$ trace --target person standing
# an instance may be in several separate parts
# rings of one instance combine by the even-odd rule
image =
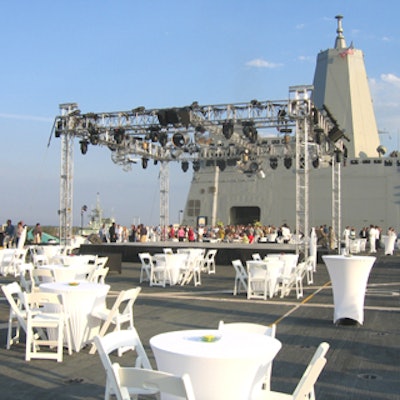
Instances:
[[[42,229],[40,223],[37,223],[33,231],[34,240],[34,244],[40,244],[42,240]]]
[[[368,233],[368,237],[370,248],[370,253],[376,253],[376,236],[377,234],[374,225],[370,225],[369,231]]]
[[[111,226],[109,228],[109,236],[110,242],[115,243],[117,242],[117,238],[116,225],[114,221]]]
[[[11,219],[7,219],[7,224],[4,232],[3,247],[7,248],[11,248],[13,246],[15,238],[16,232],[15,227],[12,223]]]

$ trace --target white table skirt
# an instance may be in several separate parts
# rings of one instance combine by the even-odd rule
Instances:
[[[238,400],[249,399],[252,393],[257,393],[261,392],[262,381],[268,367],[280,349],[281,342],[269,336],[238,332],[223,332],[216,330],[191,330],[164,333],[150,338],[150,344],[154,354],[158,369],[178,375],[189,373],[193,386],[196,399],[207,400]],[[201,339],[207,335],[212,335],[221,339],[214,342],[206,342]],[[172,398],[163,396],[163,400]]]
[[[102,284],[83,282],[82,281],[76,286],[72,286],[67,283],[45,283],[40,285],[40,289],[47,292],[62,294],[64,299],[64,306],[66,311],[70,317],[71,333],[74,350],[78,352],[87,343],[99,332],[101,321],[91,316],[92,311],[98,307],[105,307],[105,298],[111,286]]]
[[[340,255],[327,255],[322,257],[327,267],[332,283],[334,306],[334,323],[341,319],[348,318],[363,324],[364,318],[364,305],[365,293],[370,272],[376,258],[369,256],[352,256],[348,257]]]
[[[95,265],[88,264],[67,266],[61,265],[55,265],[49,264],[51,265],[43,265],[39,267],[42,269],[48,269],[52,271],[56,282],[69,282],[77,280],[84,280],[86,275],[90,273],[95,267]]]
[[[181,272],[185,269],[188,257],[187,254],[178,254],[176,253],[172,254],[168,254],[160,253],[153,256],[153,257],[157,265],[164,263],[166,263],[166,266],[170,273],[171,280],[170,285],[174,285],[178,283]]]

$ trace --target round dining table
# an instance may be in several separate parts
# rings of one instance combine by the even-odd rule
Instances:
[[[334,316],[333,320],[335,324],[354,321],[362,325],[364,320],[364,303],[367,284],[370,272],[377,257],[369,256],[324,255],[322,258],[327,268],[332,284],[334,307]]]
[[[71,334],[74,349],[77,353],[86,344],[90,342],[99,331],[102,321],[90,315],[96,307],[105,307],[106,296],[111,286],[105,284],[91,283],[83,281],[77,281],[75,282],[66,282],[44,283],[39,286],[41,291],[61,294],[63,298],[63,305],[70,318]]]
[[[256,396],[262,391],[262,383],[269,366],[281,347],[281,342],[269,336],[250,333],[213,330],[185,330],[163,333],[150,338],[150,345],[154,354],[158,369],[180,376],[187,372],[191,379],[196,399],[207,400],[239,400],[248,399]],[[162,399],[171,399],[171,397],[164,395]]]

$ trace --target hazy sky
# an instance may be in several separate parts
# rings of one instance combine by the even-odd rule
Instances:
[[[245,1],[231,0],[124,0],[12,1],[0,0],[0,39],[1,51],[0,74],[0,132],[2,152],[0,174],[1,186],[0,223],[10,217],[15,223],[22,218],[27,224],[58,225],[60,174],[60,140],[53,137],[48,145],[54,119],[61,103],[77,102],[82,113],[127,110],[140,106],[152,108],[190,105],[194,101],[203,104],[246,102],[252,100],[282,100],[288,98],[288,88],[293,85],[312,84],[317,52],[333,47],[336,35],[335,15],[342,14],[346,42],[363,51],[382,143],[389,149],[399,148],[400,130],[400,3],[395,0],[302,0],[249,0]],[[81,155],[77,142],[74,154],[74,225],[80,225],[80,209],[84,204],[93,209],[99,192],[104,215],[115,217],[118,223],[129,225],[135,220],[150,224],[159,223],[159,168],[151,164],[145,171],[138,164],[128,173],[111,161],[109,149],[91,147],[85,156]],[[170,164],[170,222],[177,222],[179,210],[184,208],[192,172],[183,173],[179,165]]]

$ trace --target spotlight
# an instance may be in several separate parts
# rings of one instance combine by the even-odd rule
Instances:
[[[90,143],[93,145],[97,145],[99,142],[99,133],[97,129],[91,124],[89,122],[89,125],[88,130]]]
[[[233,122],[229,121],[223,124],[223,129],[222,127],[223,134],[226,139],[230,139],[234,132],[234,127]]]
[[[245,122],[243,126],[243,131],[244,135],[248,138],[251,143],[255,143],[257,140],[257,131],[255,127],[254,128],[254,123],[251,121],[247,122]]]
[[[172,140],[173,144],[177,147],[182,147],[188,143],[188,136],[181,133],[175,133],[172,138]]]
[[[80,149],[82,154],[85,155],[87,153],[88,147],[88,143],[89,143],[87,139],[84,139],[79,142],[80,144]]]
[[[319,159],[317,156],[314,160],[313,158],[312,164],[314,168],[318,168],[319,166]]]
[[[142,164],[142,168],[145,169],[147,168],[148,163],[148,159],[146,158],[142,158],[141,160]]]
[[[284,165],[286,169],[290,169],[292,166],[292,158],[287,156],[284,159]]]
[[[220,171],[224,171],[226,167],[226,161],[224,160],[217,160],[216,163],[220,170]]]
[[[114,138],[117,144],[121,144],[124,138],[124,136],[125,130],[122,128],[118,128],[114,130]]]
[[[249,166],[249,172],[253,173],[257,172],[257,171],[259,168],[259,166],[257,162],[251,162]]]
[[[56,126],[55,133],[55,137],[58,138],[59,138],[63,129],[63,122],[62,120],[58,120]]]
[[[200,170],[200,161],[198,160],[194,160],[192,166],[194,171],[197,172]]]
[[[278,161],[277,157],[271,157],[270,160],[270,165],[271,169],[275,170],[276,168],[277,170],[278,165]]]
[[[164,147],[166,146],[168,139],[168,137],[167,133],[163,132],[160,132],[159,135],[158,139],[161,146]]]
[[[159,141],[159,134],[160,128],[156,126],[157,127],[151,127],[150,130],[150,140],[154,143]]]
[[[188,161],[182,161],[181,166],[181,168],[183,172],[187,172],[188,168],[189,168],[189,164]]]
[[[341,152],[339,151],[335,151],[335,156],[337,164],[338,163],[340,163],[342,158],[341,156]]]

